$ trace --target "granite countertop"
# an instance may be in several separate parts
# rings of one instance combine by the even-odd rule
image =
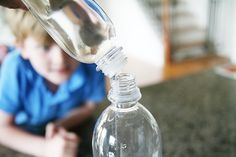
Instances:
[[[211,70],[209,71],[203,72],[175,80],[168,81],[149,87],[143,88],[141,89],[142,95],[141,103],[150,111],[158,121],[162,134],[163,146],[164,150],[163,153],[164,157],[236,157],[236,80],[231,80],[217,75]],[[0,157],[23,157],[24,155],[14,152],[0,146]],[[102,105],[99,111],[103,110],[106,105]]]
[[[143,96],[141,101],[152,113],[158,120],[162,133],[164,152],[164,157],[236,157],[236,80],[231,80],[215,74],[214,71],[207,71],[182,78],[162,83],[155,86],[149,87],[142,89]]]

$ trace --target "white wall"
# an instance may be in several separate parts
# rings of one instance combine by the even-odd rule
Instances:
[[[221,11],[219,15],[217,26],[215,33],[214,40],[216,44],[217,52],[218,50],[219,54],[230,58],[233,63],[236,63],[236,9],[235,11],[236,5],[236,1],[234,0],[227,0],[226,2],[225,0],[220,9]]]
[[[1,6],[0,9],[0,35],[1,33],[0,38],[0,44],[7,45],[12,45],[15,39],[15,38],[11,32],[4,18],[3,8]]]
[[[104,9],[113,22],[116,28],[117,36],[124,47],[128,55],[145,61],[156,66],[163,66],[164,62],[164,51],[162,41],[162,36],[155,31],[154,26],[150,23],[149,18],[143,11],[137,0],[98,0],[98,2]]]

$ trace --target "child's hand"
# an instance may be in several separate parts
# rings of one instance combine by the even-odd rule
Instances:
[[[64,128],[55,128],[57,127],[53,124],[49,124],[46,129],[46,142],[45,157],[75,157],[77,152],[79,140],[77,136],[73,133],[71,133],[67,132]]]
[[[52,137],[58,133],[58,129],[59,129],[55,124],[51,123],[49,123],[48,125],[47,123],[46,129],[46,133],[45,137],[48,139],[52,138]]]

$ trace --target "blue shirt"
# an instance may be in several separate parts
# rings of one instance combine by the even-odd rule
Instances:
[[[44,126],[50,121],[62,118],[69,112],[73,109],[79,107],[83,102],[90,101],[97,103],[101,102],[105,96],[105,90],[104,77],[102,73],[96,71],[94,64],[86,64],[80,63],[77,69],[72,75],[69,80],[60,85],[56,93],[52,93],[47,87],[44,82],[45,82],[44,78],[36,72],[28,61],[23,59],[18,52],[13,52],[8,55],[4,61],[1,68],[0,83],[0,109],[14,116],[15,116],[15,123],[18,125],[35,126]]]

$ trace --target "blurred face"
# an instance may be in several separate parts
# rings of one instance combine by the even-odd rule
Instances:
[[[41,44],[43,43],[38,42],[33,38],[32,37],[28,37],[23,44],[23,48],[22,55],[24,58],[29,60],[35,70],[41,75],[49,82],[56,85],[59,85],[65,81],[68,80],[71,75],[77,67],[79,63],[66,54],[55,42],[51,41],[47,43]]]

